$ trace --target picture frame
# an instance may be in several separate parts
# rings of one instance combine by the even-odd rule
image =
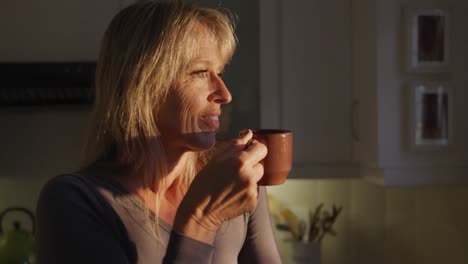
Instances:
[[[407,36],[407,60],[408,70],[412,72],[445,72],[449,71],[450,48],[450,19],[448,9],[442,8],[407,8],[406,12]]]
[[[446,149],[453,145],[453,91],[448,82],[440,81],[414,81],[410,83],[410,102],[409,106],[410,114],[409,124],[410,130],[410,145],[412,150]]]

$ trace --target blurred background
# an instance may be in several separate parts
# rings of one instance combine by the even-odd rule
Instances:
[[[240,45],[231,63],[226,69],[225,80],[233,95],[233,103],[224,109],[221,137],[233,137],[243,128],[288,128],[294,131],[294,168],[285,184],[268,188],[275,234],[284,263],[400,263],[468,263],[468,187],[468,118],[464,104],[468,97],[468,2],[456,0],[282,0],[219,1],[197,1],[210,6],[220,5],[232,10],[239,18],[237,31]],[[87,75],[97,57],[100,39],[112,16],[133,1],[127,0],[45,0],[41,1],[20,0],[3,2],[0,11],[0,173],[0,212],[11,206],[20,206],[34,211],[39,192],[44,183],[53,176],[75,170],[79,162],[92,105],[87,96],[92,89],[92,76]],[[421,145],[415,141],[416,132],[427,126],[437,128],[439,123],[428,125],[415,114],[418,104],[413,95],[414,87],[424,83],[449,88],[448,106],[443,107],[448,119],[443,128],[449,131],[441,145],[431,138]],[[444,53],[432,61],[417,61],[418,37],[424,31],[418,27],[418,15],[431,22],[431,16],[444,19],[431,30],[443,36]],[[4,229],[11,229],[11,221],[21,218],[25,229],[29,228],[28,219],[14,215],[5,217]],[[430,103],[422,109],[440,109]],[[67,93],[67,85],[78,90]],[[299,252],[303,246],[309,253]],[[316,235],[323,235],[319,242]]]

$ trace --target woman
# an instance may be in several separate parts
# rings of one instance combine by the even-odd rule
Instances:
[[[229,16],[221,11],[177,3],[139,2],[121,11],[112,21],[104,36],[96,72],[96,99],[91,133],[89,137],[86,166],[77,173],[59,176],[49,181],[42,190],[38,204],[38,254],[41,263],[248,263],[281,263],[273,237],[269,217],[265,188],[256,186],[263,174],[263,168],[260,162],[268,152],[265,146],[252,138],[252,131],[246,130],[236,139],[212,150],[222,105],[231,102],[231,95],[221,78],[224,65],[230,60],[236,45],[233,23]]]

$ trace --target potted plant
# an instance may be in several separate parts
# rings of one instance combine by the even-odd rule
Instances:
[[[326,236],[336,236],[337,232],[332,228],[342,210],[341,206],[339,207],[333,204],[331,210],[325,210],[323,203],[319,205],[313,210],[307,209],[307,217],[302,219],[296,215],[297,209],[291,208],[279,209],[278,202],[271,202],[270,206],[276,229],[280,232],[285,233],[282,237],[288,248],[287,253],[294,263],[320,263],[320,244]]]

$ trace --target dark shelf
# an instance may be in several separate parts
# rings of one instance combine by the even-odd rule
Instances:
[[[0,63],[0,107],[61,104],[92,104],[94,100],[94,80],[96,64],[93,62],[78,62],[48,63],[34,62],[32,63]]]

